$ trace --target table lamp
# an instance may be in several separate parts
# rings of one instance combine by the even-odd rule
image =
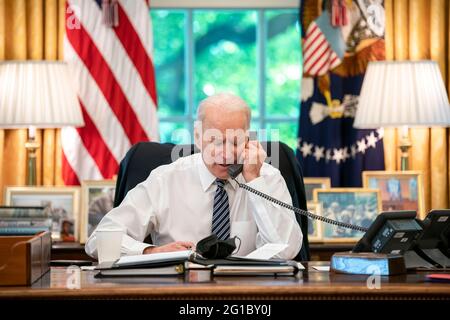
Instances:
[[[370,62],[365,75],[360,95],[354,123],[354,128],[365,129],[370,129],[382,127],[396,127],[402,129],[399,145],[401,152],[401,170],[408,170],[408,150],[411,146],[407,127],[450,127],[450,106],[444,83],[437,62],[426,60],[423,61],[384,61]]]
[[[83,126],[84,122],[75,90],[69,75],[67,63],[56,61],[5,61],[0,63],[0,128],[14,129],[21,128],[28,128],[28,140],[25,146],[28,152],[28,166],[27,185],[36,185],[36,150],[40,147],[35,138],[36,128],[60,128],[66,126]]]

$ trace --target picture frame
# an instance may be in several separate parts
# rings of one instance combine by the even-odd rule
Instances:
[[[380,189],[383,211],[402,210],[415,210],[420,218],[424,219],[426,215],[424,205],[423,175],[421,171],[363,171],[362,176],[363,182],[363,186],[367,188],[376,188]]]
[[[314,202],[320,203],[322,216],[335,220],[344,222],[368,228],[382,209],[381,198],[379,189],[359,188],[331,188],[329,189],[316,189],[314,192]],[[323,223],[322,228],[322,238],[324,243],[353,243],[357,241],[363,236],[363,232],[359,232],[354,230],[335,226],[327,223]]]
[[[80,231],[80,243],[84,244],[105,214],[109,212],[113,207],[116,184],[116,180],[111,179],[109,180],[85,180],[81,182],[81,208]]]
[[[322,221],[315,219],[308,218],[308,239],[310,243],[318,243],[323,241]],[[320,203],[310,202],[308,204],[307,202],[308,211],[312,213],[320,216],[321,214],[321,207]]]
[[[306,201],[310,203],[313,203],[313,190],[316,189],[327,189],[331,188],[331,179],[328,177],[304,177],[303,180],[305,188]]]
[[[68,187],[64,186],[60,187],[50,186],[5,186],[5,196],[4,201],[7,206],[50,206],[50,210],[52,217],[52,225],[51,230],[52,240],[56,242],[79,242],[79,236],[80,192],[80,187]]]

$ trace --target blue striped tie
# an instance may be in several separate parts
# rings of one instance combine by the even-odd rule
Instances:
[[[216,179],[215,183],[217,187],[214,198],[213,214],[212,223],[212,233],[217,235],[220,240],[224,240],[230,238],[230,216],[229,207],[228,196],[224,188],[226,180]]]

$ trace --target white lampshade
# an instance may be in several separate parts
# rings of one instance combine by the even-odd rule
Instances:
[[[51,61],[6,61],[0,63],[0,128],[20,128],[34,126],[38,128],[57,128],[67,126],[83,126],[84,123],[80,107],[74,87],[70,78],[67,65],[63,62]]]
[[[433,61],[379,61],[369,63],[362,86],[354,123],[354,128],[368,129],[372,128],[409,126],[410,127],[450,127],[450,106],[444,83],[437,63]]]

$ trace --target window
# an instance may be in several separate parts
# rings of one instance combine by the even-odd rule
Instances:
[[[153,8],[151,12],[154,34],[154,60],[157,83],[161,142],[191,143],[193,126],[199,101],[212,94],[223,91],[231,91],[241,96],[252,107],[252,129],[278,129],[280,140],[295,148],[297,139],[301,70],[300,32],[298,21],[298,9],[222,9],[201,9],[197,8],[177,9],[168,8],[164,9]],[[274,138],[269,136],[259,136],[262,140]]]

